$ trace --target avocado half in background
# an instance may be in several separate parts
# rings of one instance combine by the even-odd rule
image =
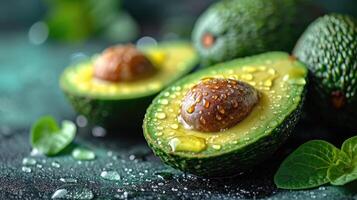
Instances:
[[[145,138],[155,154],[167,164],[177,169],[201,176],[218,177],[232,175],[248,169],[254,165],[270,157],[288,137],[299,119],[305,92],[307,73],[306,67],[288,54],[281,52],[271,52],[255,56],[233,60],[196,72],[181,79],[160,93],[153,101],[146,113],[143,126]]]
[[[293,53],[300,61],[306,64],[310,72],[310,78],[311,82],[307,99],[308,110],[310,115],[320,119],[325,119],[329,126],[341,127],[351,131],[357,131],[357,38],[357,20],[350,16],[338,14],[330,14],[319,18],[311,24],[298,41]]]
[[[90,60],[67,68],[63,73],[60,79],[60,86],[78,113],[87,117],[93,125],[99,125],[108,129],[127,128],[137,128],[142,122],[146,109],[151,102],[155,95],[168,85],[182,76],[192,71],[198,62],[198,58],[194,49],[189,43],[183,42],[166,42],[153,46],[147,46],[139,51],[133,45],[119,46],[114,46],[105,50],[101,55],[94,57]]]
[[[208,66],[212,64],[230,60],[235,58],[248,56],[269,51],[291,51],[297,39],[314,17],[311,11],[312,7],[307,1],[303,0],[222,0],[212,5],[200,16],[195,25],[192,35],[193,43],[201,58],[203,66]],[[304,13],[302,16],[298,13]]]

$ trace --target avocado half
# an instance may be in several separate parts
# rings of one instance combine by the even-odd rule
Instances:
[[[155,95],[168,85],[182,76],[192,71],[198,62],[198,57],[194,49],[189,43],[183,42],[166,42],[160,43],[156,46],[147,46],[141,50],[155,66],[156,72],[152,76],[142,79],[129,82],[121,82],[117,83],[100,81],[93,78],[93,73],[94,69],[93,64],[95,57],[88,61],[66,68],[60,79],[60,86],[71,103],[78,113],[87,117],[92,124],[102,126],[108,129],[125,128],[134,128],[141,123],[145,113],[146,108],[148,107]]]
[[[149,107],[145,116],[143,127],[145,137],[149,145],[157,156],[161,158],[165,163],[177,169],[201,176],[218,177],[232,175],[248,169],[271,156],[288,137],[299,119],[304,98],[307,75],[307,70],[305,66],[294,58],[283,52],[271,52],[255,56],[233,60],[194,73],[178,81],[160,93]],[[202,132],[188,129],[181,123],[179,117],[181,101],[187,92],[201,80],[207,78],[228,78],[243,81],[251,85],[260,92],[260,101],[246,118],[231,128],[217,132]]]

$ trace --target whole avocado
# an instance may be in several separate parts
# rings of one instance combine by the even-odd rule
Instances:
[[[223,0],[211,6],[200,16],[195,25],[192,35],[193,42],[201,57],[204,66],[229,60],[234,58],[247,56],[267,51],[278,50],[291,51],[296,41],[309,22],[309,14],[305,11],[303,16],[297,16],[302,6],[307,4],[300,0]]]
[[[330,14],[319,18],[311,24],[299,40],[295,48],[293,53],[298,59],[306,64],[310,72],[311,82],[311,86],[308,97],[308,101],[313,107],[313,114],[318,114],[323,118],[331,125],[344,128],[351,130],[357,130],[356,120],[357,121],[357,20],[347,15],[335,14]]]

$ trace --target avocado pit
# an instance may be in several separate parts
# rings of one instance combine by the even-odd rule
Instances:
[[[155,69],[153,65],[147,57],[132,45],[128,44],[129,45],[119,45],[107,48],[102,53],[94,62],[94,77],[101,80],[113,82],[124,82],[131,81],[146,77],[152,73]]]
[[[244,82],[232,79],[214,78],[205,78],[189,90],[183,99],[180,112],[183,123],[198,131],[207,132],[217,132],[234,126],[248,116],[259,100],[259,92],[252,86]]]

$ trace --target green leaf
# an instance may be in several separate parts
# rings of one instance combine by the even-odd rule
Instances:
[[[341,148],[341,150],[347,154],[354,164],[356,167],[357,165],[357,135],[346,140],[343,144]]]
[[[336,147],[329,143],[321,140],[312,140],[302,145],[298,148],[284,160],[274,177],[274,181],[278,188],[289,189],[302,189],[313,188],[329,182],[329,180],[327,176],[328,170],[338,159],[340,151]]]
[[[41,118],[32,126],[31,133],[31,143],[32,147],[38,150],[44,154],[50,156],[57,154],[70,144],[73,140],[75,136],[76,132],[76,127],[74,123],[70,121],[62,121],[62,128],[59,128],[54,118],[50,116],[46,116]]]
[[[339,158],[335,165],[331,166],[331,167],[328,172],[328,177],[330,180],[331,184],[336,185],[343,185],[352,181],[357,180],[357,136],[348,139],[343,143],[339,157]]]

